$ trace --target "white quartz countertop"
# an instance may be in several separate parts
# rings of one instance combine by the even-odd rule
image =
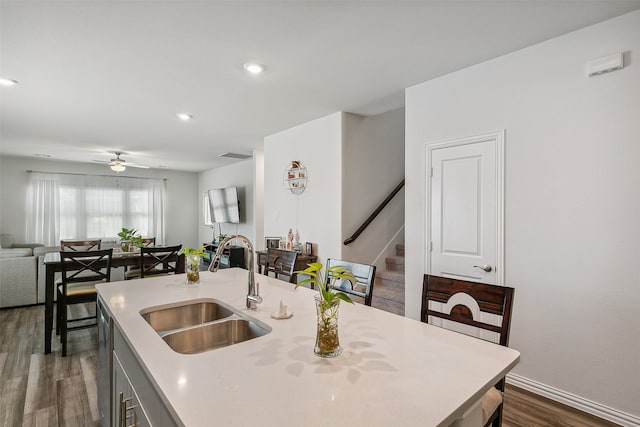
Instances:
[[[520,358],[517,351],[359,304],[340,304],[339,335],[343,353],[332,360],[314,356],[316,317],[313,291],[257,274],[256,278],[264,301],[255,311],[246,309],[247,270],[233,268],[211,273],[202,271],[200,285],[186,286],[185,275],[168,276],[97,285],[97,289],[112,315],[171,411],[187,426],[347,426],[430,426],[449,425],[480,398],[484,392],[515,365]],[[202,298],[215,298],[270,326],[273,330],[264,336],[227,347],[192,355],[185,355],[173,351],[139,314],[141,310],[151,307]],[[281,299],[294,314],[289,320],[274,320],[269,313],[277,312]]]

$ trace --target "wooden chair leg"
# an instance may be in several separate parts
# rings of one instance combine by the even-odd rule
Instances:
[[[60,303],[61,317],[61,324],[60,326],[61,330],[60,337],[62,345],[62,357],[65,357],[67,352],[67,309],[66,304],[63,299],[62,305]]]
[[[55,319],[56,323],[55,328],[56,326],[56,335],[59,336],[60,334],[62,319],[62,311],[61,307],[62,303],[61,302],[62,298],[60,294],[58,292],[57,294],[57,301],[55,304],[56,310],[56,314]]]
[[[503,405],[504,404],[501,404],[497,411],[498,413],[496,419],[493,421],[492,426],[493,427],[501,427],[502,425]]]
[[[55,307],[56,312],[55,313],[55,326],[56,336],[60,336],[60,326],[61,322],[60,315],[60,298],[58,297]]]

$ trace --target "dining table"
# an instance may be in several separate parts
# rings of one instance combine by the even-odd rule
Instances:
[[[62,268],[62,264],[59,252],[50,252],[45,255],[43,262],[45,266],[46,273],[45,282],[45,319],[44,342],[44,353],[47,354],[51,353],[51,349],[53,325],[53,313],[56,273],[61,272]],[[140,250],[126,252],[117,247],[113,252],[111,260],[111,268],[134,266],[140,266]],[[176,261],[176,273],[185,273],[184,255],[174,255],[168,257],[165,261],[170,262]],[[104,267],[106,260],[103,260],[97,263],[97,266]]]

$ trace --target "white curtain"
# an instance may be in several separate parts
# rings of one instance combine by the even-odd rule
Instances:
[[[59,175],[50,174],[30,173],[26,200],[27,200],[26,236],[28,241],[33,242],[40,242],[47,246],[59,245],[59,225],[60,221],[59,214],[58,180]]]
[[[117,234],[123,227],[136,229],[142,237],[155,237],[158,244],[164,242],[165,181],[161,179],[157,179],[41,173],[31,172],[30,177],[29,194],[27,198],[27,236],[34,241],[41,242],[47,245],[58,245],[61,239],[73,239],[100,238],[104,240],[117,240]]]

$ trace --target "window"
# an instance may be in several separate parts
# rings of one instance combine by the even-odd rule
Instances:
[[[37,173],[33,172],[30,176],[29,194],[27,198],[28,226],[27,234],[30,238],[48,245],[57,245],[61,239],[73,239],[100,238],[106,240],[117,240],[117,234],[123,227],[136,229],[143,237],[156,237],[157,242],[164,242],[164,181],[157,179],[129,178],[104,176],[98,177],[93,176]]]
[[[212,221],[211,214],[208,192],[204,192],[203,195],[203,199],[202,203],[203,209],[203,222],[205,226],[212,226],[214,225]]]

